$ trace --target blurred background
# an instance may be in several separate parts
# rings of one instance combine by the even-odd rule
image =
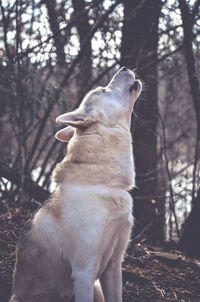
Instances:
[[[0,210],[4,218],[13,219],[12,212],[27,208],[31,213],[48,197],[54,186],[51,180],[52,172],[58,162],[62,160],[66,152],[67,144],[56,141],[54,136],[58,128],[54,119],[60,114],[72,110],[78,106],[87,91],[99,85],[106,85],[114,73],[122,66],[133,69],[144,84],[144,89],[140,98],[136,104],[131,125],[136,169],[136,187],[131,193],[134,198],[134,215],[136,219],[133,240],[143,241],[160,246],[165,242],[176,246],[193,256],[200,257],[200,154],[200,0],[65,0],[0,0],[0,187]]]

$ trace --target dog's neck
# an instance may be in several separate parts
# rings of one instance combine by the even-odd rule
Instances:
[[[129,190],[135,186],[135,179],[134,165],[132,153],[132,142],[130,133],[125,128],[124,133],[113,127],[112,131],[103,131],[104,135],[102,136],[100,130],[84,132],[82,135],[81,130],[78,130],[68,144],[67,154],[62,162],[58,164],[54,172],[54,179],[59,184],[64,183],[73,184],[80,183],[78,184],[104,185],[121,189]]]

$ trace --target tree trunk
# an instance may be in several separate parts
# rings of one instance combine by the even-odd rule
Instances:
[[[200,220],[199,222],[200,214],[200,187],[197,196],[198,197],[194,200],[192,209],[187,219],[182,228],[182,236],[180,242],[180,248],[186,252],[189,256],[194,257],[200,258],[200,239],[199,241],[200,235]]]
[[[196,143],[194,155],[193,180],[192,201],[192,209],[182,229],[183,233],[181,238],[180,243],[181,248],[187,252],[191,256],[200,258],[200,244],[199,240],[200,234],[200,219],[199,221],[200,213],[200,187],[197,193],[197,197],[195,198],[196,193],[197,179],[197,167],[199,162],[200,140],[200,85],[198,79],[198,75],[196,70],[195,61],[195,57],[192,44],[193,38],[193,34],[194,20],[196,15],[199,11],[200,1],[196,0],[192,13],[189,6],[185,0],[179,0],[179,8],[180,8],[183,26],[184,37],[183,42],[184,49],[189,83],[190,86],[193,104],[196,116],[197,133],[196,136]]]
[[[86,87],[88,87],[92,77],[92,54],[91,41],[89,41],[86,46],[84,51],[83,56],[79,64],[78,84],[79,97],[83,95],[82,94]],[[85,8],[85,1],[83,0],[72,0],[73,10],[74,8],[74,14],[77,20],[76,26],[77,28],[79,38],[80,46],[81,48],[91,29],[91,25],[89,23],[89,18],[88,13]]]
[[[61,67],[64,67],[65,65],[65,57],[64,44],[64,40],[59,28],[58,14],[56,10],[56,0],[42,0],[41,2],[45,4],[48,12],[49,22],[51,30],[53,34],[54,43],[56,50],[57,59],[58,63]]]
[[[133,137],[134,154],[136,169],[136,185],[137,189],[134,190],[134,215],[136,218],[135,233],[138,234],[147,225],[149,225],[147,235],[149,240],[155,243],[162,241],[164,234],[164,204],[156,197],[157,159],[157,130],[158,116],[157,93],[157,65],[158,33],[158,24],[161,7],[161,0],[147,0],[143,1],[137,0],[124,0],[124,18],[122,34],[121,57],[121,64],[131,68],[137,68],[136,73],[141,77],[145,84],[146,90],[143,94],[143,99],[138,101],[136,105],[137,117],[133,120],[131,129]],[[150,63],[155,62],[155,64]]]
[[[195,65],[195,61],[192,44],[193,36],[194,14],[190,13],[189,7],[188,6],[185,0],[179,0],[179,7],[180,7],[183,26],[184,36],[183,44],[185,53],[185,61],[186,59],[188,77],[191,90],[192,99],[195,111],[196,117],[197,129],[198,135],[198,139],[200,139],[200,87],[197,74]],[[198,0],[195,2],[199,5],[200,5],[200,1]]]

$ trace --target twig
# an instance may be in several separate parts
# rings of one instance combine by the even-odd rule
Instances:
[[[60,148],[58,157],[57,158],[53,164],[52,165],[48,173],[47,173],[45,178],[42,184],[42,186],[43,188],[46,184],[47,186],[47,184],[54,169],[63,154],[63,152],[65,148],[65,144],[62,144]]]
[[[149,221],[141,231],[140,233],[135,236],[134,237],[131,241],[131,243],[135,244],[141,241],[142,238],[144,234],[153,224],[154,223],[154,219],[151,219],[150,222]]]
[[[197,131],[196,140],[195,150],[194,161],[193,172],[192,176],[193,174],[192,190],[192,203],[196,202],[195,201],[196,184],[196,180],[197,172],[196,174],[198,164],[199,154],[199,144],[200,142],[199,131]]]
[[[179,240],[180,240],[180,233],[179,231],[177,218],[175,210],[175,204],[174,195],[171,182],[172,182],[171,173],[170,175],[169,166],[169,162],[166,149],[166,138],[165,127],[163,119],[160,113],[158,111],[158,115],[160,119],[162,128],[163,138],[163,151],[165,159],[166,169],[169,181],[170,196],[171,198],[170,206],[172,210],[174,216],[176,228],[177,235]]]
[[[44,189],[36,183],[30,178],[26,176],[25,176],[24,180],[23,187],[22,189],[31,197],[41,202],[45,201],[49,196],[50,195],[49,191],[48,191]],[[0,163],[0,177],[3,177],[9,180],[13,183],[19,186],[21,185],[20,178],[20,176],[17,170],[14,169],[9,167],[2,163]]]
[[[56,139],[50,148],[47,154],[45,160],[44,158],[43,164],[42,164],[40,173],[36,181],[38,184],[41,178],[42,177],[47,165],[48,161],[51,156],[51,155],[55,150],[58,143],[58,142]]]

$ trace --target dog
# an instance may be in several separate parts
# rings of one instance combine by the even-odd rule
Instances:
[[[135,74],[124,66],[113,77],[106,87],[99,87],[91,91],[86,95],[78,109],[72,112],[63,114],[56,119],[57,123],[68,126],[56,133],[57,140],[68,142],[67,153],[62,162],[56,166],[53,177],[57,185],[55,190],[51,197],[34,215],[27,223],[23,232],[20,236],[17,244],[11,302],[67,302],[71,301],[80,302],[122,302],[122,281],[121,264],[129,239],[133,223],[132,208],[132,199],[128,191],[134,187],[135,172],[132,151],[132,141],[130,131],[131,116],[134,105],[142,90],[142,83],[135,78]],[[100,281],[96,285],[96,280]]]

